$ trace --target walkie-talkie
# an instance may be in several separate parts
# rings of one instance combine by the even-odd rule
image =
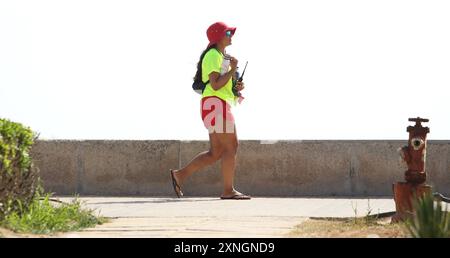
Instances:
[[[247,68],[248,61],[247,61],[242,74],[238,80],[240,82],[242,82],[244,74],[245,74],[246,66]]]
[[[243,81],[243,77],[245,73],[246,68],[248,63],[248,61],[247,61],[243,71],[242,76],[241,74],[240,76],[238,71],[236,71],[236,78],[239,78],[232,84],[234,84],[232,89],[235,96],[241,96],[241,94],[237,91],[235,87],[236,87],[237,82],[241,82]]]

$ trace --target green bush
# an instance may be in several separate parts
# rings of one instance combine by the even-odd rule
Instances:
[[[76,198],[70,203],[51,204],[50,200],[50,194],[48,194],[42,198],[34,198],[26,210],[16,211],[8,214],[0,224],[1,225],[14,231],[22,233],[24,232],[38,234],[47,234],[53,232],[60,232],[75,231],[82,228],[95,226],[97,224],[101,224],[106,221],[104,218],[94,216],[92,210],[88,210],[82,209],[80,201]]]
[[[48,233],[58,231],[70,231],[92,226],[105,222],[104,218],[94,216],[91,210],[82,209],[81,204],[76,197],[72,203],[50,203],[50,194],[45,194],[40,182],[37,168],[33,166],[32,160],[29,154],[32,146],[37,138],[36,134],[29,128],[24,126],[19,123],[15,123],[4,119],[0,119],[0,226],[8,228],[17,232],[42,233]]]
[[[30,128],[26,127],[19,123],[12,122],[5,119],[0,119],[0,220],[12,212],[19,212],[24,210],[24,208],[28,207],[33,200],[36,194],[40,189],[39,178],[37,169],[33,166],[31,158],[29,154],[34,141],[37,137]]]
[[[406,223],[406,227],[413,237],[418,238],[437,238],[450,237],[450,217],[447,211],[442,209],[442,202],[434,202],[434,198],[431,194],[427,194],[422,197],[417,199],[414,203],[415,213],[413,217]]]

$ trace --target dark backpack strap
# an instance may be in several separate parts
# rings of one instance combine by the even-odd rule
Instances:
[[[205,87],[204,89],[203,87],[202,94],[204,90],[205,89],[207,84],[210,83],[210,80],[206,81],[208,82],[203,82],[201,79],[202,84],[203,83]],[[205,52],[205,53],[201,59],[201,62],[203,62],[203,60],[206,54],[212,49],[214,48],[210,48],[209,50]],[[200,65],[200,78],[202,77],[202,73],[203,73],[202,69],[202,65]]]
[[[202,89],[202,93],[203,93],[205,89],[207,84],[211,82],[208,80],[205,84],[204,82],[205,88]]]

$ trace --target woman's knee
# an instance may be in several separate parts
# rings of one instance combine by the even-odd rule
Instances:
[[[209,155],[211,159],[211,161],[217,161],[222,155],[222,151],[210,149],[209,151]]]
[[[235,155],[237,154],[238,144],[232,144],[230,145],[226,148],[225,148],[223,152],[229,155]]]

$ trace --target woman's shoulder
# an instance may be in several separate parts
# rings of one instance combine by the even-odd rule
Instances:
[[[214,59],[218,58],[222,58],[222,54],[215,48],[211,48],[205,55],[205,59],[214,58]]]

